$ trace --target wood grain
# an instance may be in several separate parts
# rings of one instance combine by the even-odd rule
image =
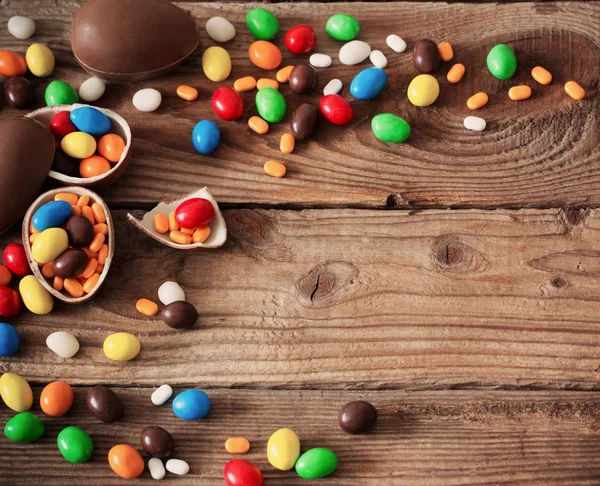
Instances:
[[[197,120],[214,117],[209,99],[217,85],[206,80],[201,69],[202,47],[174,73],[152,81],[111,86],[98,104],[121,113],[130,123],[134,134],[133,161],[126,175],[104,194],[108,203],[122,207],[147,206],[164,197],[189,192],[207,184],[221,203],[323,207],[342,206],[367,207],[553,207],[565,205],[600,205],[600,111],[597,68],[600,63],[600,3],[450,4],[428,3],[370,3],[368,9],[342,3],[315,6],[307,3],[278,4],[268,7],[279,17],[282,33],[299,22],[316,26],[319,40],[318,51],[334,55],[334,67],[320,71],[319,93],[330,78],[342,78],[346,97],[351,78],[370,63],[352,67],[342,66],[336,58],[340,44],[326,36],[323,23],[330,14],[342,11],[353,12],[362,24],[361,38],[388,54],[389,85],[380,97],[370,102],[352,101],[358,116],[349,127],[331,127],[322,121],[315,140],[298,145],[296,152],[284,157],[278,150],[279,138],[288,128],[289,117],[262,137],[246,128],[245,119],[256,113],[253,93],[245,93],[246,112],[242,122],[219,122],[223,133],[221,146],[212,156],[201,156],[192,149],[190,133]],[[463,82],[451,87],[445,80],[448,64],[435,73],[442,83],[440,100],[428,109],[417,109],[408,103],[404,92],[415,73],[409,52],[395,55],[385,44],[385,35],[396,31],[411,45],[424,36],[453,43],[457,61],[468,66]],[[46,42],[56,54],[59,63],[54,75],[77,86],[87,77],[77,65],[69,48],[69,22],[82,0],[66,2],[8,0],[0,5],[0,23],[16,13],[32,16],[38,23],[37,41]],[[227,85],[242,75],[273,76],[252,67],[246,54],[251,39],[244,21],[249,4],[187,3],[181,4],[197,18],[203,47],[212,44],[203,27],[209,16],[224,15],[236,25],[238,36],[226,44],[235,65]],[[382,144],[371,135],[370,122],[373,115],[389,110],[406,118],[414,128],[409,143],[396,146]],[[483,65],[487,51],[499,41],[516,48],[520,69],[514,80],[502,82],[491,77]],[[464,103],[471,94],[483,90],[490,94],[491,101],[479,114],[488,120],[488,131],[471,134],[462,127],[463,118],[470,114]],[[143,87],[160,88],[165,100],[156,114],[135,112],[130,101],[134,92]],[[276,157],[288,164],[288,177],[275,181],[262,173],[263,162]],[[506,97],[510,85],[526,82],[534,88],[534,96],[526,102],[514,103]],[[552,70],[555,79],[549,87],[536,86],[528,72],[538,63]],[[562,87],[569,78],[579,81],[588,92],[586,99],[576,103],[564,94]],[[190,104],[174,96],[176,87],[184,82],[200,89],[200,99]],[[4,30],[0,31],[0,45],[23,52],[29,42],[15,40]],[[302,101],[318,102],[318,94],[308,97],[296,96],[284,85],[290,113]],[[43,102],[42,91],[50,80],[36,80],[38,106]],[[284,48],[284,64],[306,61],[306,57],[293,57]],[[283,48],[283,34],[275,42]],[[15,114],[14,110],[5,109],[2,115]]]
[[[72,484],[103,485],[130,484],[111,473],[105,457],[111,446],[127,442],[140,450],[139,434],[146,425],[160,425],[171,432],[176,442],[174,456],[190,462],[191,470],[187,477],[166,476],[164,484],[191,485],[223,485],[222,468],[233,457],[225,452],[223,443],[230,436],[248,437],[252,449],[244,458],[256,464],[265,474],[265,484],[285,486],[308,484],[293,472],[275,471],[266,460],[266,443],[270,434],[280,427],[290,427],[299,434],[303,450],[318,446],[331,448],[339,456],[339,468],[330,478],[310,482],[316,485],[379,485],[429,486],[517,484],[521,485],[572,486],[597,485],[600,481],[600,468],[597,464],[597,444],[600,439],[600,399],[597,393],[549,392],[504,392],[454,391],[409,393],[400,391],[346,392],[207,390],[214,404],[208,418],[187,423],[174,416],[168,404],[158,408],[150,404],[151,389],[114,389],[125,404],[125,418],[116,424],[103,424],[91,416],[85,406],[85,388],[76,388],[74,408],[63,418],[45,417],[36,403],[34,410],[46,424],[46,435],[34,444],[16,444],[0,437],[0,484],[19,484],[26,476],[28,485],[64,485],[66,480]],[[379,421],[372,433],[361,436],[349,436],[337,427],[337,412],[344,402],[366,398],[378,407]],[[95,445],[94,455],[87,464],[71,465],[62,458],[56,446],[56,435],[66,425],[77,425],[91,434]],[[155,484],[147,471],[134,484]],[[0,422],[11,416],[3,406],[0,410]],[[35,388],[36,400],[41,388]]]
[[[90,303],[73,307],[57,302],[51,315],[39,317],[23,312],[15,322],[25,342],[16,357],[0,361],[0,371],[14,371],[37,383],[60,376],[77,385],[102,383],[152,385],[159,379],[176,384],[202,383],[206,386],[312,388],[401,388],[414,389],[483,387],[597,389],[600,377],[598,298],[600,211],[524,210],[400,211],[332,210],[285,211],[273,210],[225,210],[230,239],[222,250],[181,252],[161,245],[125,222],[125,211],[114,212],[117,252],[104,286]],[[176,332],[157,318],[145,318],[135,311],[135,301],[142,297],[155,298],[161,282],[172,279],[180,283],[201,314],[194,330]],[[111,332],[126,331],[139,335],[143,350],[133,362],[112,363],[102,353],[102,343]],[[58,359],[45,346],[46,335],[63,328],[72,331],[83,347],[73,360]],[[5,235],[0,241],[1,246],[12,238]]]

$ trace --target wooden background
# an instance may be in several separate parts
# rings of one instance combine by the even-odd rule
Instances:
[[[244,23],[246,11],[259,4],[181,2],[198,21],[202,47],[173,73],[155,80],[111,86],[97,104],[117,111],[129,121],[134,137],[133,160],[124,178],[101,192],[111,207],[116,226],[117,253],[107,283],[92,302],[74,307],[58,303],[50,316],[38,317],[24,311],[14,322],[23,339],[16,357],[0,360],[0,370],[20,373],[34,385],[35,413],[41,387],[58,378],[74,385],[76,398],[72,411],[60,420],[43,417],[48,433],[36,444],[14,444],[0,437],[0,484],[126,484],[110,471],[105,456],[111,446],[124,441],[139,448],[139,433],[146,425],[161,425],[171,431],[177,444],[174,456],[190,462],[191,473],[183,479],[168,476],[167,483],[222,485],[222,468],[229,458],[222,445],[229,436],[246,436],[253,445],[248,458],[264,471],[267,485],[307,484],[292,472],[277,472],[266,462],[265,445],[271,432],[285,425],[297,431],[304,447],[325,446],[337,452],[341,465],[332,477],[311,483],[338,485],[600,485],[599,449],[600,431],[600,211],[600,105],[598,94],[600,55],[600,2],[561,3],[281,3],[269,5],[282,26],[276,43],[283,48],[283,33],[293,25],[306,22],[317,29],[318,51],[331,54],[335,65],[319,71],[319,93],[303,98],[282,85],[290,109],[307,100],[317,103],[322,89],[331,78],[343,79],[345,96],[352,77],[370,63],[343,67],[336,58],[340,44],[326,36],[323,25],[331,13],[351,12],[361,21],[361,38],[388,55],[389,85],[375,101],[352,103],[358,116],[349,127],[335,127],[322,122],[315,140],[298,144],[294,154],[284,156],[278,149],[280,135],[288,130],[289,116],[263,137],[250,132],[244,121],[256,113],[252,93],[243,94],[247,113],[238,123],[219,121],[223,142],[212,156],[201,156],[192,149],[190,133],[198,119],[215,119],[209,99],[217,85],[206,80],[200,67],[203,48],[211,44],[203,25],[213,15],[227,16],[239,32],[226,46],[234,63],[227,85],[243,75],[264,76],[246,58],[251,38]],[[220,203],[229,229],[228,244],[216,251],[179,252],[159,245],[125,221],[128,210],[140,214],[161,199],[206,185]],[[77,86],[88,77],[77,65],[70,50],[69,29],[72,16],[82,1],[4,0],[0,4],[0,26],[16,13],[35,19],[38,29],[33,41],[48,43],[59,60],[54,76]],[[422,37],[450,41],[468,73],[455,87],[445,82],[446,63],[435,74],[441,82],[441,99],[425,110],[409,106],[404,92],[414,73],[410,52],[413,43]],[[156,298],[157,287],[168,278],[178,281],[201,315],[194,331],[177,332],[134,311],[138,297]],[[153,388],[163,383],[207,390],[214,403],[209,418],[191,423],[175,418],[168,405],[158,408],[149,402]],[[346,401],[361,398],[373,402],[381,413],[374,432],[354,438],[337,428],[337,411]],[[123,398],[127,416],[118,424],[101,424],[87,412],[84,398],[89,385],[108,384]],[[89,464],[71,466],[56,449],[56,434],[66,425],[79,425],[91,434],[97,450]],[[393,146],[378,142],[369,130],[372,115],[391,110],[407,119],[414,130],[408,143]],[[511,82],[493,79],[484,67],[487,50],[500,41],[516,49],[520,70]],[[130,363],[109,362],[101,348],[106,335],[125,330],[140,336],[143,351]],[[463,129],[467,97],[482,89],[490,93],[490,102],[481,112],[489,127],[481,134]],[[55,330],[68,330],[78,337],[82,350],[71,360],[59,359],[45,347],[45,337]],[[130,99],[141,87],[157,87],[164,94],[161,109],[148,115],[134,111]],[[532,99],[516,104],[506,97],[509,87],[521,82],[534,88]],[[262,164],[273,157],[289,166],[285,180],[264,176]],[[537,63],[550,68],[556,81],[542,88],[528,74]],[[561,89],[568,79],[576,79],[587,91],[586,99],[574,103]],[[389,33],[399,33],[410,44],[407,53],[395,54],[384,43]],[[175,97],[176,86],[186,83],[199,88],[200,99],[190,103]],[[30,42],[15,40],[1,27],[0,48],[24,52]],[[47,80],[36,80],[36,106],[41,106]],[[17,228],[0,238],[0,246],[19,239]],[[284,65],[307,60],[284,50]],[[0,421],[3,425],[13,412],[1,406]],[[147,471],[135,484],[154,484]],[[4,107],[1,117],[19,113]]]

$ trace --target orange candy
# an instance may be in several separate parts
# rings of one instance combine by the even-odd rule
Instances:
[[[272,160],[268,160],[264,165],[264,172],[269,175],[276,178],[283,178],[286,173],[286,168],[284,164],[280,162]]]
[[[245,92],[253,90],[256,86],[257,83],[255,78],[251,76],[247,76],[242,78],[237,79],[234,83],[234,90],[238,92]]]
[[[89,293],[95,288],[98,283],[100,278],[100,274],[98,273],[94,273],[93,275],[86,280],[83,284],[83,289],[85,293]]]
[[[93,203],[91,207],[93,212],[96,223],[105,223],[106,221],[105,215],[101,205],[100,204],[96,202],[97,203]]]
[[[96,252],[99,251],[104,243],[105,239],[105,235],[101,233],[96,233],[92,241],[89,246],[89,250],[92,252]]]
[[[27,71],[27,64],[24,58],[18,54],[14,52],[6,50],[0,50],[0,75],[9,78],[19,76],[23,76]]]
[[[441,42],[438,46],[438,51],[442,60],[446,62],[452,60],[454,56],[453,49],[450,43],[448,42]]]
[[[154,302],[145,298],[141,298],[136,303],[136,310],[140,313],[147,316],[155,316],[158,312],[158,305]]]
[[[196,100],[198,97],[198,91],[194,88],[186,85],[182,85],[177,88],[176,93],[179,97],[185,100],[190,101]]]
[[[78,198],[76,205],[77,206],[81,208],[82,207],[89,205],[90,200],[89,196],[85,195],[83,195]]]
[[[585,96],[585,91],[577,82],[573,81],[568,81],[564,87],[565,92],[572,98],[575,100],[582,100]]]
[[[85,206],[81,208],[81,215],[85,217],[90,221],[92,225],[96,224],[93,213],[92,209],[88,206]]]
[[[71,387],[69,384],[62,381],[56,381],[47,385],[42,391],[40,397],[40,406],[43,412],[48,415],[54,417],[60,417],[67,413],[71,407],[73,402],[73,392]]]
[[[53,278],[54,276],[53,270],[53,266],[54,262],[52,261],[43,265],[41,272],[44,277],[48,279]]]
[[[452,66],[447,75],[447,79],[450,83],[455,84],[459,82],[463,78],[465,71],[465,65],[458,63]]]
[[[29,240],[31,244],[33,244],[35,240],[39,235],[41,233],[32,233],[30,236]]]
[[[80,173],[81,177],[85,178],[89,178],[98,176],[110,171],[111,167],[107,159],[101,156],[97,155],[93,155],[89,157],[81,160],[79,168]]]
[[[195,243],[202,243],[207,240],[210,235],[211,232],[210,227],[206,226],[202,227],[198,227],[192,236],[192,242]]]
[[[472,110],[476,110],[481,108],[488,103],[488,95],[483,92],[479,92],[472,96],[467,100],[467,107]]]
[[[105,235],[106,236],[108,232],[108,226],[104,223],[98,223],[93,226],[94,230],[94,233],[101,233]]]
[[[280,149],[282,153],[288,154],[292,152],[294,152],[293,151],[295,147],[295,140],[294,136],[290,133],[285,133],[287,134],[282,135],[280,142]]]
[[[77,195],[72,193],[64,192],[63,193],[59,193],[55,195],[54,200],[58,201],[59,200],[67,201],[68,202],[72,205],[77,205],[77,203],[79,199]]]
[[[63,278],[56,276],[55,275],[53,282],[53,288],[58,291],[62,291],[64,285],[64,281]]]
[[[170,231],[177,231],[179,230],[179,226],[176,220],[175,219],[175,212],[173,211],[171,212],[170,212],[168,216],[169,228]]]
[[[552,79],[552,75],[549,71],[544,68],[540,66],[537,66],[532,69],[531,74],[535,81],[543,85],[547,85],[551,83]]]
[[[518,101],[527,99],[531,96],[532,92],[531,87],[524,85],[516,86],[510,88],[508,94],[510,99],[514,101]]]
[[[266,78],[260,78],[257,82],[257,89],[259,90],[265,87],[271,87],[274,89],[278,90],[279,86],[279,83],[275,80],[270,79]]]
[[[180,228],[180,230],[179,231],[187,235],[191,235],[195,232],[195,228]]]
[[[100,265],[104,265],[106,261],[108,254],[108,245],[104,244],[103,244],[99,250],[97,256],[98,261]]]
[[[90,258],[92,259],[89,259],[87,265],[78,277],[78,278],[89,279],[95,272],[97,268],[98,264],[98,260],[94,258]]]
[[[248,125],[250,129],[259,134],[264,134],[268,132],[269,126],[267,122],[258,116],[252,116],[248,121]]]
[[[0,285],[5,286],[9,284],[11,280],[12,276],[11,272],[10,271],[6,266],[2,265],[0,265]]]
[[[248,50],[248,54],[252,63],[258,67],[267,70],[275,69],[282,63],[282,53],[278,47],[270,42],[262,40],[258,40],[251,44]]]
[[[77,298],[82,296],[84,292],[82,284],[78,280],[74,278],[68,278],[64,280],[63,285],[65,290],[69,293],[72,297]]]
[[[163,214],[161,213],[157,213],[154,217],[153,222],[154,228],[158,233],[163,234],[167,233],[169,230],[169,221],[167,217]]]
[[[276,74],[276,80],[280,83],[285,83],[289,81],[289,78],[291,73],[294,68],[294,66],[293,65],[289,65],[279,70]]]
[[[171,231],[169,235],[170,239],[174,242],[180,244],[190,244],[192,241],[192,236],[184,233],[180,231]]]
[[[110,133],[101,137],[97,146],[98,153],[103,157],[109,161],[115,163],[120,160],[125,147],[125,142],[122,137],[114,133]]]
[[[249,441],[245,438],[229,438],[225,443],[225,448],[228,453],[235,454],[242,454],[246,453],[250,449],[250,445]]]
[[[120,444],[111,448],[108,454],[108,459],[111,469],[118,475],[126,479],[132,479],[141,475],[144,469],[144,460],[137,450],[131,446],[126,444]]]

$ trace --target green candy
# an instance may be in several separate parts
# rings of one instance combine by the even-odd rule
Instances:
[[[517,64],[517,59],[511,48],[504,44],[498,44],[492,48],[488,54],[486,62],[490,73],[498,79],[505,80],[512,78],[516,72]]]
[[[340,41],[349,41],[355,38],[360,33],[360,23],[352,16],[345,14],[335,14],[329,18],[326,24],[326,31],[333,39]]]
[[[37,416],[30,412],[22,412],[12,417],[5,425],[4,432],[8,439],[17,442],[31,442],[37,440],[44,434],[45,430],[44,424],[42,422]]]
[[[411,132],[410,126],[403,118],[391,113],[382,113],[375,116],[372,120],[371,126],[374,134],[378,139],[384,142],[399,143],[407,140]]]
[[[337,467],[338,463],[338,458],[331,450],[323,448],[313,448],[302,454],[295,464],[295,468],[298,475],[305,479],[315,479],[325,477],[333,473]]]
[[[270,87],[266,87],[261,89],[257,92],[255,100],[257,109],[260,116],[269,123],[277,123],[283,119],[287,110],[287,106],[284,96],[277,90]]]
[[[64,429],[58,434],[57,441],[58,448],[65,459],[72,463],[84,463],[91,457],[94,449],[92,440],[88,434],[80,428],[72,426],[69,426]]]
[[[269,41],[275,38],[279,30],[279,24],[277,18],[269,11],[263,8],[254,8],[247,13],[246,20],[248,28],[254,37],[259,40],[265,40]]]
[[[52,106],[62,104],[71,104],[79,102],[79,97],[76,91],[66,82],[58,80],[53,80],[47,87],[45,93],[45,99],[47,106]]]

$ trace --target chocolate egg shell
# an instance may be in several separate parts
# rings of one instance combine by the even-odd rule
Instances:
[[[141,441],[142,447],[146,453],[152,457],[158,457],[160,458],[169,456],[173,450],[174,446],[174,440],[170,433],[162,427],[154,426],[148,426],[141,431]]]
[[[48,174],[54,157],[54,138],[49,129],[32,119],[20,117],[8,117],[0,120],[0,206],[2,210],[0,214],[0,234],[4,232],[17,221],[21,218],[38,194],[44,180]]]
[[[93,386],[88,392],[86,398],[86,402],[89,412],[102,422],[111,423],[120,420],[123,415],[124,411],[123,403],[117,395],[107,387],[101,386]]]
[[[190,15],[167,0],[89,0],[76,12],[71,29],[71,42],[73,53],[83,69],[102,79],[110,81],[127,81],[148,79],[162,75],[173,69],[190,55],[198,45],[198,36],[194,19]]]
[[[198,318],[198,312],[192,304],[184,301],[177,301],[169,304],[162,309],[160,314],[163,321],[169,326],[176,329],[191,328]]]
[[[309,103],[302,103],[293,113],[291,119],[291,130],[296,140],[305,140],[311,137],[316,127],[319,116],[319,111],[315,106]]]

